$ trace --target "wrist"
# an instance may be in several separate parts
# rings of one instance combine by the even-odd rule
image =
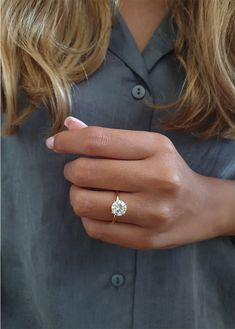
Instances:
[[[235,181],[216,178],[211,177],[201,176],[204,191],[204,195],[206,207],[205,213],[211,223],[211,226],[214,231],[216,236],[224,236],[235,235]]]

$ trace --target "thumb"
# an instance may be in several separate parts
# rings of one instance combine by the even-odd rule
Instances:
[[[65,119],[64,124],[69,130],[83,128],[88,127],[84,122],[74,117],[70,116],[69,116]]]

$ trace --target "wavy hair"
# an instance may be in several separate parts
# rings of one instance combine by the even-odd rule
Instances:
[[[50,115],[53,122],[46,137],[53,135],[64,129],[63,121],[71,112],[71,89],[74,84],[86,79],[98,69],[104,60],[108,47],[111,30],[118,4],[118,0],[2,0],[1,8],[2,24],[1,38],[2,102],[2,111],[5,115],[3,136],[9,136],[17,133],[19,127],[36,109],[41,102]],[[205,139],[215,136],[220,136],[224,138],[235,138],[235,0],[168,0],[172,20],[177,28],[175,47],[175,55],[185,71],[185,79],[179,96],[174,103],[166,104],[152,104],[153,108],[165,110],[174,107],[175,111],[161,124],[165,129],[184,130]],[[19,88],[23,88],[28,100],[28,107],[19,110],[18,98]]]

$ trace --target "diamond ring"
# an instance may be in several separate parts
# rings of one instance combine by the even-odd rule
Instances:
[[[116,219],[116,216],[122,216],[126,213],[127,209],[127,205],[124,201],[119,199],[118,192],[117,193],[116,200],[113,202],[111,208],[113,216],[114,214],[113,218],[112,223],[115,223]]]

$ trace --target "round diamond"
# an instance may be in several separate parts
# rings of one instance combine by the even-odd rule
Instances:
[[[127,210],[127,206],[125,202],[121,200],[117,200],[113,202],[112,207],[112,214],[116,215],[117,216],[121,216],[125,214]]]

